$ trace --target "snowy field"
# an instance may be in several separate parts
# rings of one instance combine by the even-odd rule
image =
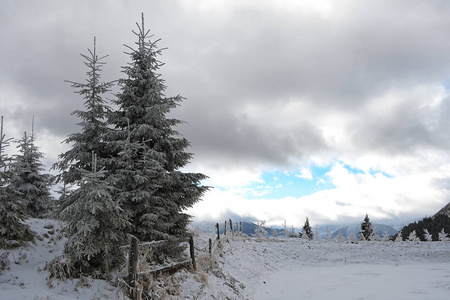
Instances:
[[[213,240],[213,255],[208,254],[208,239],[215,236],[195,231],[195,238],[198,271],[182,271],[160,280],[155,285],[155,298],[168,299],[197,299],[201,300],[220,299],[398,299],[448,299],[450,294],[450,242],[363,242],[355,244],[331,241],[310,241],[306,242],[296,238],[291,239],[277,238],[256,239],[239,236],[221,236],[220,242]],[[64,240],[57,238],[59,222],[47,220],[29,220],[33,227],[43,238],[29,248],[16,249],[9,254],[9,270],[4,270],[0,275],[0,299],[124,299],[122,295],[113,282],[85,278],[62,282],[55,280],[47,281],[48,272],[44,270],[45,264],[55,256],[61,254]],[[171,295],[163,298],[161,291],[170,291]]]

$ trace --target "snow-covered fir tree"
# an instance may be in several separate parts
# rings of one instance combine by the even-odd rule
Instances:
[[[304,226],[302,228],[302,238],[308,240],[312,240],[313,238],[313,233],[310,225],[309,220],[307,217]]]
[[[417,242],[421,240],[418,238],[415,230],[414,230],[409,234],[408,239],[408,241],[415,242]]]
[[[285,219],[283,225],[282,223],[283,229],[283,235],[284,237],[288,237],[289,235],[289,231],[287,229],[286,221]]]
[[[397,234],[397,235],[394,241],[397,242],[401,242],[403,241],[402,230],[400,230]]]
[[[297,237],[297,235],[295,231],[295,227],[292,225],[290,230],[288,234],[288,237],[293,238]],[[299,236],[301,239],[301,234],[299,231]]]
[[[361,231],[359,234],[359,241],[367,241],[363,233]]]
[[[50,190],[52,183],[52,175],[44,173],[44,166],[41,161],[44,157],[44,155],[35,144],[36,136],[33,129],[31,134],[24,132],[21,139],[16,140],[18,152],[20,154],[14,155],[11,167],[13,174],[11,181],[11,186],[18,191],[20,195],[27,207],[26,213],[32,217],[44,217],[48,210],[52,199]]]
[[[383,235],[381,239],[383,241],[388,241],[390,238],[389,233],[387,229],[385,229],[383,233]]]
[[[86,171],[91,171],[91,160],[92,152],[97,154],[99,165],[103,166],[109,170],[111,162],[111,155],[105,152],[106,150],[104,137],[108,129],[107,118],[111,110],[107,101],[103,98],[105,94],[111,90],[114,82],[101,82],[101,77],[102,67],[106,64],[103,60],[108,56],[103,56],[99,57],[96,51],[96,41],[94,37],[94,46],[92,51],[88,49],[89,55],[79,54],[85,59],[84,63],[88,70],[86,74],[87,78],[85,83],[80,83],[68,81],[76,91],[84,100],[84,110],[76,110],[71,114],[78,117],[81,121],[76,125],[80,126],[80,131],[69,135],[63,142],[72,146],[69,150],[59,155],[59,161],[53,165],[53,168],[61,172],[57,180],[62,182],[67,185],[73,184],[78,181],[85,175]]]
[[[381,239],[377,232],[374,229],[369,237],[369,240],[372,241],[381,241]]]
[[[326,228],[326,241],[330,241],[331,239],[331,233],[328,226]]]
[[[432,236],[429,232],[428,229],[424,229],[424,237],[425,241],[431,242],[432,240]]]
[[[272,227],[271,228],[271,232],[273,237],[278,237],[278,234],[276,229]]]
[[[90,172],[81,169],[78,174],[85,174],[80,181],[76,183],[80,186],[68,196],[70,204],[61,212],[61,219],[68,223],[64,230],[68,238],[65,244],[64,252],[69,256],[72,265],[76,270],[80,270],[84,273],[91,273],[96,271],[107,272],[117,265],[121,262],[121,255],[119,247],[127,243],[127,237],[125,230],[129,225],[128,221],[122,216],[122,212],[120,206],[113,198],[113,188],[109,183],[104,180],[105,175],[105,171],[96,171],[97,166],[95,155],[92,163],[94,169]]]
[[[368,214],[366,214],[366,215],[363,222],[361,224],[361,232],[366,240],[370,240],[371,235],[372,235],[374,230],[371,222],[368,216]]]
[[[442,229],[438,234],[439,241],[450,241],[450,237],[449,236],[445,231],[443,227]]]
[[[355,233],[353,232],[347,237],[347,241],[351,243],[352,243],[356,242],[357,238]]]
[[[341,230],[340,229],[335,239],[336,241],[336,242],[340,243],[345,241],[345,239],[343,235],[342,234]]]
[[[182,211],[198,202],[209,187],[201,186],[201,181],[207,178],[204,174],[182,172],[181,168],[187,165],[193,155],[185,151],[190,143],[173,128],[183,122],[176,119],[171,119],[166,116],[184,99],[180,96],[167,97],[163,94],[166,88],[158,72],[162,64],[158,58],[162,51],[156,45],[158,41],[151,41],[149,31],[145,29],[143,15],[142,22],[134,33],[137,38],[136,49],[128,46],[130,62],[122,68],[126,78],[118,80],[121,90],[118,94],[115,103],[118,109],[111,114],[110,123],[113,128],[108,144],[110,150],[117,155],[114,162],[113,184],[117,189],[116,197],[120,202],[126,216],[133,225],[129,232],[141,240],[170,239],[185,235],[190,216]]]
[[[257,226],[255,230],[254,236],[258,238],[264,238],[268,236],[268,233],[266,229],[265,228],[265,221],[262,221],[256,224],[256,226]]]
[[[319,241],[320,239],[319,229],[319,225],[317,224],[316,223],[315,230],[314,240]]]
[[[6,153],[6,149],[10,144],[11,139],[7,138],[3,131],[3,116],[1,117],[0,132],[0,248],[10,248],[19,246],[29,241],[34,240],[34,233],[29,226],[24,223],[26,216],[26,204],[16,189],[12,188],[11,183],[12,172],[9,166],[11,159]]]

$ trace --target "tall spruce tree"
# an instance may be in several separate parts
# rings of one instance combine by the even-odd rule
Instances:
[[[361,233],[367,241],[371,240],[371,238],[373,234],[374,231],[373,226],[368,216],[368,214],[366,214],[366,215],[363,222],[361,224]]]
[[[110,151],[118,154],[115,160],[113,182],[118,191],[117,196],[124,210],[125,215],[132,223],[131,233],[142,240],[168,239],[186,235],[186,227],[191,217],[182,211],[198,201],[208,188],[201,185],[201,181],[208,177],[199,173],[186,173],[179,170],[192,159],[192,154],[185,151],[189,144],[188,140],[183,137],[173,128],[182,121],[168,118],[167,114],[182,101],[182,96],[165,97],[164,92],[166,87],[158,72],[162,64],[157,58],[161,53],[156,44],[158,41],[151,41],[149,31],[145,29],[143,14],[142,23],[137,25],[138,31],[133,31],[137,38],[136,48],[126,46],[129,50],[128,54],[131,61],[122,69],[127,78],[118,80],[121,89],[115,101],[118,109],[111,114],[110,122],[114,128],[110,136]]]
[[[27,208],[26,211],[30,217],[44,217],[48,210],[52,200],[50,189],[52,184],[52,175],[44,173],[44,164],[40,161],[44,158],[44,154],[40,151],[38,146],[35,144],[36,136],[33,129],[31,134],[24,132],[21,139],[16,140],[18,152],[18,154],[13,157],[13,161],[11,165],[13,175],[11,179],[11,186],[19,192],[21,197],[25,203]]]
[[[109,56],[98,56],[96,50],[96,40],[94,36],[94,44],[93,51],[88,49],[89,55],[79,54],[86,60],[84,63],[88,69],[86,83],[80,83],[67,80],[81,97],[85,100],[84,105],[84,110],[76,110],[71,114],[76,116],[81,120],[77,125],[81,127],[80,132],[72,133],[62,143],[71,144],[71,149],[59,155],[60,160],[52,166],[62,173],[58,176],[58,180],[70,185],[80,180],[84,175],[86,171],[91,171],[91,161],[92,152],[97,153],[99,165],[106,167],[110,165],[110,156],[106,151],[104,136],[108,129],[106,120],[108,115],[111,111],[107,101],[103,99],[103,95],[111,90],[114,82],[100,82],[101,78],[102,66],[106,65],[102,60]]]
[[[67,221],[67,225],[64,229],[68,237],[65,246],[64,251],[69,257],[74,269],[79,270],[84,273],[92,273],[96,271],[107,272],[119,264],[121,255],[119,246],[127,243],[125,228],[130,225],[122,215],[122,211],[118,203],[113,198],[113,188],[109,183],[104,180],[105,174],[103,170],[97,171],[97,164],[95,155],[93,155],[92,171],[79,170],[79,173],[84,175],[82,179],[78,182],[79,188],[68,196],[70,204],[61,212],[61,219]]]
[[[11,139],[7,139],[3,131],[3,116],[1,116],[0,133],[0,248],[10,248],[22,245],[25,242],[34,240],[34,234],[29,226],[24,223],[26,208],[26,204],[20,196],[19,192],[11,186],[11,178],[13,174],[10,168],[10,164],[11,158],[6,154],[6,150],[10,143]]]

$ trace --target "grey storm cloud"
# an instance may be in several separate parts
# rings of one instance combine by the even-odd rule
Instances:
[[[439,119],[437,130],[428,128],[412,108],[407,106],[384,118],[363,114],[366,105],[377,95],[393,87],[409,88],[419,84],[447,84],[450,72],[450,21],[450,3],[443,1],[377,1],[369,4],[358,1],[341,1],[329,13],[301,10],[289,11],[281,6],[260,5],[256,2],[243,3],[222,1],[219,8],[208,2],[176,1],[172,2],[146,1],[129,2],[125,1],[41,1],[8,1],[0,3],[1,68],[0,72],[1,86],[8,85],[27,104],[25,109],[1,108],[5,117],[27,124],[31,114],[38,115],[38,126],[53,133],[56,139],[62,140],[76,129],[76,119],[69,116],[73,110],[81,108],[83,102],[63,80],[84,81],[86,71],[79,53],[86,53],[96,35],[99,55],[108,55],[102,76],[105,82],[122,76],[119,68],[127,63],[124,44],[134,45],[134,37],[131,31],[140,20],[140,13],[144,11],[147,25],[161,48],[167,47],[160,58],[165,64],[160,70],[166,82],[168,96],[179,94],[187,98],[173,114],[188,123],[178,130],[190,140],[198,157],[238,164],[262,164],[286,165],[293,158],[299,159],[320,151],[332,151],[318,123],[326,114],[352,111],[362,117],[349,132],[350,142],[367,151],[401,152],[425,144],[440,146],[438,136],[442,126],[448,127],[444,118]],[[291,124],[287,127],[247,118],[241,110],[247,103],[268,108],[273,101],[307,103],[315,114]],[[9,94],[0,100],[8,101]]]

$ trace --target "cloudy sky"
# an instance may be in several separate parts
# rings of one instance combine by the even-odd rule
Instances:
[[[93,47],[93,37],[97,38],[97,53],[108,56],[102,75],[104,82],[124,77],[120,69],[129,61],[124,44],[133,45],[135,39],[132,33],[144,12],[146,25],[164,50],[160,60],[165,63],[161,72],[167,86],[166,96],[181,95],[187,99],[171,114],[186,122],[177,129],[193,144],[189,151],[196,154],[186,171],[202,172],[211,178],[205,183],[214,187],[190,212],[199,219],[227,219],[266,220],[268,224],[280,225],[285,219],[288,225],[302,226],[307,216],[312,224],[324,224],[361,222],[367,212],[374,222],[395,224],[433,214],[450,201],[450,1],[335,0],[287,1],[240,0],[118,1],[0,1],[0,114],[4,116],[7,136],[19,138],[22,132],[31,130],[31,119],[34,114],[38,144],[46,155],[45,165],[50,166],[67,147],[60,142],[77,130],[77,119],[69,113],[81,108],[83,101],[64,80],[84,82],[86,70],[80,55]]]

